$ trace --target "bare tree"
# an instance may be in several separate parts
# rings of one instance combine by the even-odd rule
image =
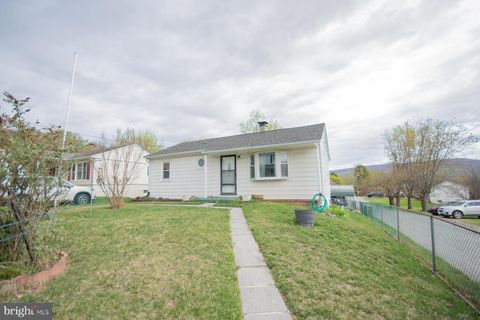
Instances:
[[[97,174],[97,181],[105,195],[107,197],[112,208],[116,209],[124,207],[124,199],[130,183],[134,180],[145,166],[145,165],[141,160],[144,155],[144,152],[142,148],[135,144],[132,144],[114,149],[103,153],[99,164],[94,166]]]
[[[132,128],[128,128],[124,130],[118,129],[117,128],[115,142],[118,145],[137,144],[141,146],[150,152],[155,152],[159,151],[162,147],[161,143],[153,132],[147,131],[142,131],[136,130]]]
[[[241,133],[252,133],[257,132],[259,131],[258,122],[266,120],[266,117],[264,113],[259,109],[255,109],[250,112],[248,120],[247,120],[243,122],[239,125]],[[281,127],[278,121],[274,120],[269,120],[267,126],[267,130],[271,130],[280,129]]]
[[[393,206],[394,204],[396,190],[397,186],[396,182],[393,178],[392,172],[376,171],[372,171],[370,176],[373,183],[376,189],[380,188],[385,194],[389,200],[389,204]]]
[[[394,169],[401,170],[404,172],[405,180],[403,181],[409,200],[409,206],[411,209],[411,199],[414,191],[418,192],[421,198],[422,210],[425,212],[429,195],[436,182],[439,170],[444,162],[477,141],[478,138],[470,134],[463,126],[452,121],[448,121],[428,119],[424,119],[413,123],[407,122],[396,127],[386,134],[386,150],[389,157],[392,160]]]
[[[469,192],[469,195],[470,199],[480,199],[480,166],[475,167],[473,165],[466,168],[465,169],[464,179],[464,183],[467,187]]]
[[[396,197],[398,206],[400,201],[400,193],[403,189],[407,197],[407,203],[408,209],[412,209],[412,199],[418,186],[417,175],[418,166],[416,157],[418,154],[416,151],[416,130],[408,121],[403,124],[395,127],[392,130],[385,133],[385,149],[388,156],[392,163],[393,178],[398,185]]]
[[[474,143],[478,141],[478,138],[467,131],[464,126],[453,121],[426,119],[415,122],[413,127],[415,134],[415,152],[413,165],[415,170],[417,187],[421,198],[421,203],[423,212],[427,209],[427,202],[430,193],[435,184],[438,171],[444,162],[448,159],[453,157],[459,152],[464,150]]]
[[[389,200],[389,204],[393,206],[393,205],[400,206],[400,196],[402,189],[404,177],[402,172],[398,171],[391,171],[387,172],[381,171],[370,171],[370,179],[372,184],[374,185],[375,189],[379,189],[383,191]]]

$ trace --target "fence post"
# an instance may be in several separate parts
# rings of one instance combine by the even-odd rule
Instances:
[[[396,210],[396,214],[397,226],[397,240],[400,241],[400,224],[399,213],[399,209],[397,206]]]
[[[433,216],[430,216],[431,235],[431,242],[432,260],[432,272],[435,273],[436,273],[436,258],[435,249],[434,230],[434,223]]]
[[[383,207],[380,207],[381,219],[382,230],[383,228],[384,230],[384,226],[383,213]]]

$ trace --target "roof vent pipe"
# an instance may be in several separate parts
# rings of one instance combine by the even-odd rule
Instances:
[[[260,121],[259,123],[258,121],[259,128],[259,132],[265,132],[266,130],[266,129],[268,122],[266,121]]]

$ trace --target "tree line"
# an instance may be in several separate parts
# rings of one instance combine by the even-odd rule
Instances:
[[[161,140],[159,140],[155,133],[147,130],[137,130],[133,128],[128,128],[126,129],[116,129],[115,135],[112,140],[107,139],[103,132],[99,140],[93,142],[83,138],[80,134],[72,132],[67,132],[66,143],[70,152],[78,153],[91,151],[103,148],[133,144],[138,144],[148,151],[153,153],[163,149],[163,144]]]

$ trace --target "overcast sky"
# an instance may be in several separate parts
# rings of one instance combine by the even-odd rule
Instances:
[[[255,108],[261,108],[269,119],[277,119],[284,128],[326,122],[332,157],[331,168],[347,167],[357,164],[384,163],[383,132],[395,124],[420,117],[456,119],[480,135],[480,1],[366,1],[297,0],[291,1],[40,1],[4,0],[0,10],[0,88],[19,97],[31,96],[32,117],[46,124],[64,124],[74,50],[78,52],[77,75],[73,93],[70,129],[92,140],[104,133],[112,138],[116,128],[150,129],[167,145],[198,138],[238,134],[238,125]],[[462,155],[480,159],[480,146]]]

